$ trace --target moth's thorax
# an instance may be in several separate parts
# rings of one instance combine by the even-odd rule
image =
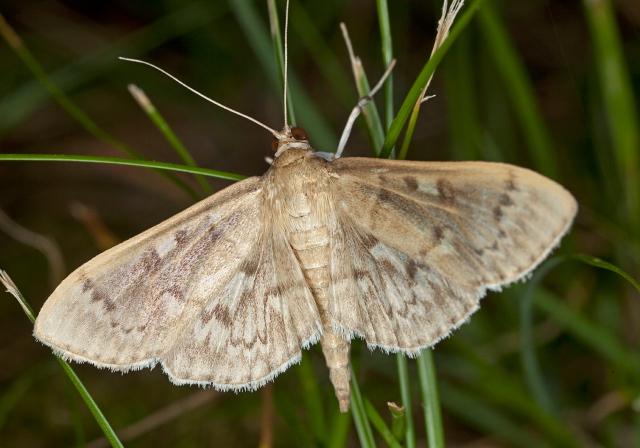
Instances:
[[[330,204],[329,176],[326,166],[327,162],[322,158],[315,156],[313,149],[307,148],[291,148],[275,159],[271,167],[264,176],[266,209],[272,211],[276,226],[280,224],[287,234],[292,231],[303,230],[327,224]]]
[[[272,165],[277,168],[285,166],[296,162],[305,157],[315,154],[315,151],[311,148],[307,142],[293,142],[284,144],[279,148]]]

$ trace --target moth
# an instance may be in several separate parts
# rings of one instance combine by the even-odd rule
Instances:
[[[569,228],[578,207],[573,196],[558,183],[527,169],[500,163],[476,162],[415,162],[366,158],[340,158],[330,162],[315,154],[303,129],[287,126],[274,139],[275,158],[264,175],[245,179],[207,198],[162,223],[93,258],[66,278],[46,301],[35,323],[35,336],[64,358],[118,371],[135,370],[160,364],[174,384],[210,385],[220,390],[256,390],[301,359],[301,350],[320,341],[342,413],[349,408],[349,341],[362,337],[370,348],[416,356],[469,319],[487,290],[497,290],[526,276],[549,254]]]
[[[279,132],[273,130],[274,161],[262,176],[245,179],[203,200],[175,216],[90,260],[65,279],[45,302],[36,321],[34,335],[62,358],[123,372],[160,365],[173,383],[209,386],[225,391],[256,390],[301,359],[301,351],[320,341],[341,412],[349,411],[350,341],[362,337],[370,348],[416,356],[468,320],[486,293],[524,278],[550,253],[570,227],[578,208],[574,197],[558,183],[527,169],[500,163],[476,162],[415,162],[366,158],[338,158],[331,161],[315,152],[304,129],[287,125]]]

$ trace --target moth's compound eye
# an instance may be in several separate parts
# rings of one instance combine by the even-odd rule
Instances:
[[[274,137],[272,140],[271,144],[271,148],[275,154],[277,152],[279,144],[279,142],[278,138]]]
[[[292,127],[291,129],[291,133],[294,139],[299,140],[308,140],[308,136],[306,132],[306,131],[299,127]]]

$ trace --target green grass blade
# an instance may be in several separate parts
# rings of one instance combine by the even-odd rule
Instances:
[[[639,127],[640,117],[634,100],[635,96],[629,71],[624,60],[620,34],[616,21],[612,2],[608,0],[587,0],[583,2],[588,25],[593,42],[596,61],[596,67],[605,113],[617,164],[619,179],[625,193],[625,203],[630,227],[636,236],[640,236],[640,132]]]
[[[114,448],[119,447],[123,447],[117,436],[93,399],[86,389],[69,364],[54,354],[54,355],[74,386],[78,391],[85,402],[96,421],[111,444]],[[0,271],[0,280],[7,289],[10,294],[14,295],[22,307],[30,321],[34,324],[36,316],[31,307],[22,294],[5,272]]]
[[[269,13],[271,37],[273,47],[273,51],[276,61],[277,71],[279,75],[281,89],[283,92],[286,87],[284,84],[285,66],[284,45],[281,31],[279,18],[275,0],[267,0],[267,4]],[[291,95],[287,95],[287,106],[288,124],[296,127],[297,123]]]
[[[322,396],[318,382],[317,377],[310,359],[310,353],[304,353],[308,356],[303,356],[300,364],[297,369],[302,387],[302,396],[308,416],[312,432],[321,445],[325,445],[327,433],[326,428]]]
[[[412,112],[414,106],[424,87],[446,53],[469,23],[474,15],[476,11],[483,2],[483,0],[472,0],[467,9],[460,17],[457,22],[452,28],[447,38],[424,66],[410,90],[392,123],[387,134],[384,144],[380,152],[380,158],[388,158],[399,137],[404,126]]]
[[[539,288],[536,295],[535,300],[536,306],[558,322],[566,327],[567,331],[595,351],[634,377],[640,380],[640,355],[636,352],[625,347],[611,332],[573,310],[559,298]]]
[[[469,390],[473,390],[477,399],[491,403],[513,416],[535,426],[553,446],[576,447],[581,445],[565,423],[543,411],[531,397],[527,390],[523,387],[518,376],[513,376],[511,372],[487,360],[473,349],[459,340],[451,341],[465,349],[465,359],[458,358],[455,363],[449,362],[447,368],[442,362],[440,370],[465,383]],[[446,406],[447,396],[442,392],[442,405]],[[440,389],[444,388],[443,382]]]
[[[420,356],[416,359],[421,389],[422,400],[424,411],[428,445],[429,448],[443,448],[446,446],[441,414],[437,380],[437,375],[432,350],[428,348],[421,352]]]
[[[393,59],[393,50],[392,37],[387,0],[377,0],[378,21],[380,30],[382,57],[385,70]],[[388,130],[394,118],[393,97],[393,73],[390,73],[383,88],[384,96],[384,104],[383,108],[384,112],[384,129]],[[380,147],[376,147],[377,151]]]
[[[12,49],[20,58],[33,74],[45,87],[62,108],[64,109],[90,133],[97,138],[138,159],[145,160],[145,156],[116,139],[102,129],[92,120],[74,103],[65,94],[50,78],[21,40],[5,20],[0,14],[0,35],[8,42]],[[199,199],[200,196],[190,187],[170,173],[159,172],[159,174],[171,181],[185,191],[195,199]]]
[[[443,405],[449,413],[464,421],[484,434],[489,434],[508,443],[512,446],[524,448],[540,448],[549,447],[549,444],[544,444],[541,440],[536,438],[519,422],[514,421],[512,416],[496,407],[488,405],[486,401],[478,398],[476,393],[443,382],[441,388],[443,399]]]
[[[299,1],[291,10],[292,18],[290,21],[290,25],[294,32],[292,37],[300,41],[305,47],[309,55],[315,60],[317,67],[334,90],[342,103],[349,111],[354,105],[353,91],[350,86],[350,80],[346,68],[337,57],[335,51],[326,43],[326,37],[318,30],[314,20],[307,12],[304,6]]]
[[[444,64],[445,97],[452,153],[455,160],[475,160],[481,157],[481,141],[479,137],[483,132],[479,114],[477,80],[474,64],[474,58],[475,52],[472,46],[474,38],[471,32],[462,34],[458,39],[457,45],[453,46]]]
[[[526,285],[523,293],[520,298],[520,324],[521,344],[522,348],[521,353],[521,362],[527,385],[532,396],[540,408],[552,415],[557,416],[559,413],[550,392],[545,384],[537,358],[535,350],[533,327],[533,304],[535,295],[534,293],[545,275],[565,259],[562,257],[554,257],[544,262],[536,271],[533,276]]]
[[[402,446],[396,438],[391,430],[387,425],[382,417],[375,409],[369,400],[365,398],[364,404],[366,413],[368,418],[371,423],[376,429],[385,441],[389,447],[394,448],[402,448]]]
[[[330,432],[327,443],[327,448],[341,448],[346,447],[352,419],[350,413],[343,413],[336,411],[333,418],[331,419]]]
[[[197,167],[196,162],[184,145],[173,131],[168,124],[143,91],[134,85],[130,85],[129,90],[143,110],[152,121],[174,149],[180,158],[190,167]],[[201,188],[206,194],[211,195],[214,191],[201,174],[196,174],[195,177]]]
[[[620,268],[612,264],[598,258],[592,256],[581,254],[577,254],[570,257],[583,262],[592,266],[604,269],[609,270],[616,273],[624,278],[630,282],[639,293],[640,291],[640,283],[636,280],[630,275]]]
[[[394,403],[388,403],[390,413],[392,417],[392,431],[395,438],[401,442],[404,440],[405,433],[406,429],[406,415],[405,408]]]
[[[362,108],[362,114],[364,115],[366,126],[371,144],[375,155],[378,156],[377,152],[384,142],[384,130],[376,107],[374,101],[371,101]],[[369,94],[371,90],[366,73],[361,63],[358,68],[359,73],[357,73],[356,85],[358,93],[361,98]]]
[[[148,26],[143,27],[88,55],[83,56],[52,72],[50,77],[61,90],[69,92],[88,84],[99,76],[109,73],[122,62],[116,59],[120,56],[135,57],[157,48],[166,42],[184,34],[213,20],[222,14],[223,10],[218,7],[213,7],[205,2],[199,2],[168,14]],[[50,99],[49,93],[36,81],[28,81],[11,92],[0,100],[0,135],[15,127],[28,114]]]
[[[254,3],[248,0],[229,0],[229,5],[235,14],[245,34],[273,87],[281,95],[281,84],[279,80],[276,65],[273,60],[270,35],[259,16]],[[299,85],[292,70],[288,75],[290,96],[296,105],[298,124],[306,128],[314,142],[314,148],[321,151],[330,152],[335,151],[338,141],[333,131],[304,90]],[[277,125],[271,127],[280,128]]]
[[[287,425],[286,429],[296,441],[297,446],[310,447],[319,446],[314,439],[311,432],[306,429],[306,424],[301,417],[300,408],[298,400],[292,395],[288,389],[281,388],[276,385],[275,392],[275,404],[278,415]]]
[[[218,178],[238,181],[246,178],[246,176],[220,171],[182,165],[170,163],[131,159],[93,156],[69,155],[37,154],[0,154],[0,161],[4,160],[13,161],[52,161],[100,163],[105,163],[134,166],[157,169],[158,170],[170,170],[183,172],[193,174],[201,174]]]
[[[65,384],[65,389],[68,401],[68,408],[71,421],[75,438],[75,446],[81,448],[86,447],[86,437],[78,404],[76,392],[72,381],[67,377],[64,382]]]
[[[41,362],[30,367],[17,378],[10,383],[6,383],[0,397],[0,430],[1,432],[8,418],[12,411],[32,390],[33,385],[39,382],[44,378],[52,373],[55,364],[48,361]]]
[[[67,362],[56,356],[59,363],[86,404],[94,418],[109,441],[112,447],[123,447],[123,446],[108,421],[103,414],[72,368]]]
[[[478,14],[482,32],[492,55],[504,86],[505,91],[509,94],[515,111],[520,122],[536,170],[549,177],[556,178],[558,174],[557,159],[552,142],[535,98],[534,89],[514,46],[513,46],[505,28],[496,12],[494,2],[487,2],[480,10]]]
[[[398,155],[398,159],[402,160],[406,159],[409,147],[415,128],[417,121],[418,115],[419,105],[415,105],[410,117],[404,139],[400,150]]]
[[[402,401],[402,405],[405,409],[405,446],[408,448],[416,448],[416,442],[415,429],[413,419],[413,413],[408,366],[407,357],[399,352],[396,357],[397,370],[401,396]]]
[[[351,370],[351,400],[350,405],[352,414],[359,440],[361,446],[367,448],[375,448],[375,441],[365,409],[363,398],[360,391],[353,368]]]

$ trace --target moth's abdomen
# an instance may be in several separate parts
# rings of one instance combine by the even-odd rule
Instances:
[[[349,364],[350,344],[346,339],[334,333],[328,314],[330,278],[330,241],[329,230],[325,225],[306,230],[294,231],[289,234],[289,241],[296,255],[298,261],[316,302],[323,326],[323,334],[320,340],[327,364],[330,370],[330,377],[342,412],[348,412],[350,392],[349,387],[350,373]],[[305,219],[303,215],[296,219]]]

